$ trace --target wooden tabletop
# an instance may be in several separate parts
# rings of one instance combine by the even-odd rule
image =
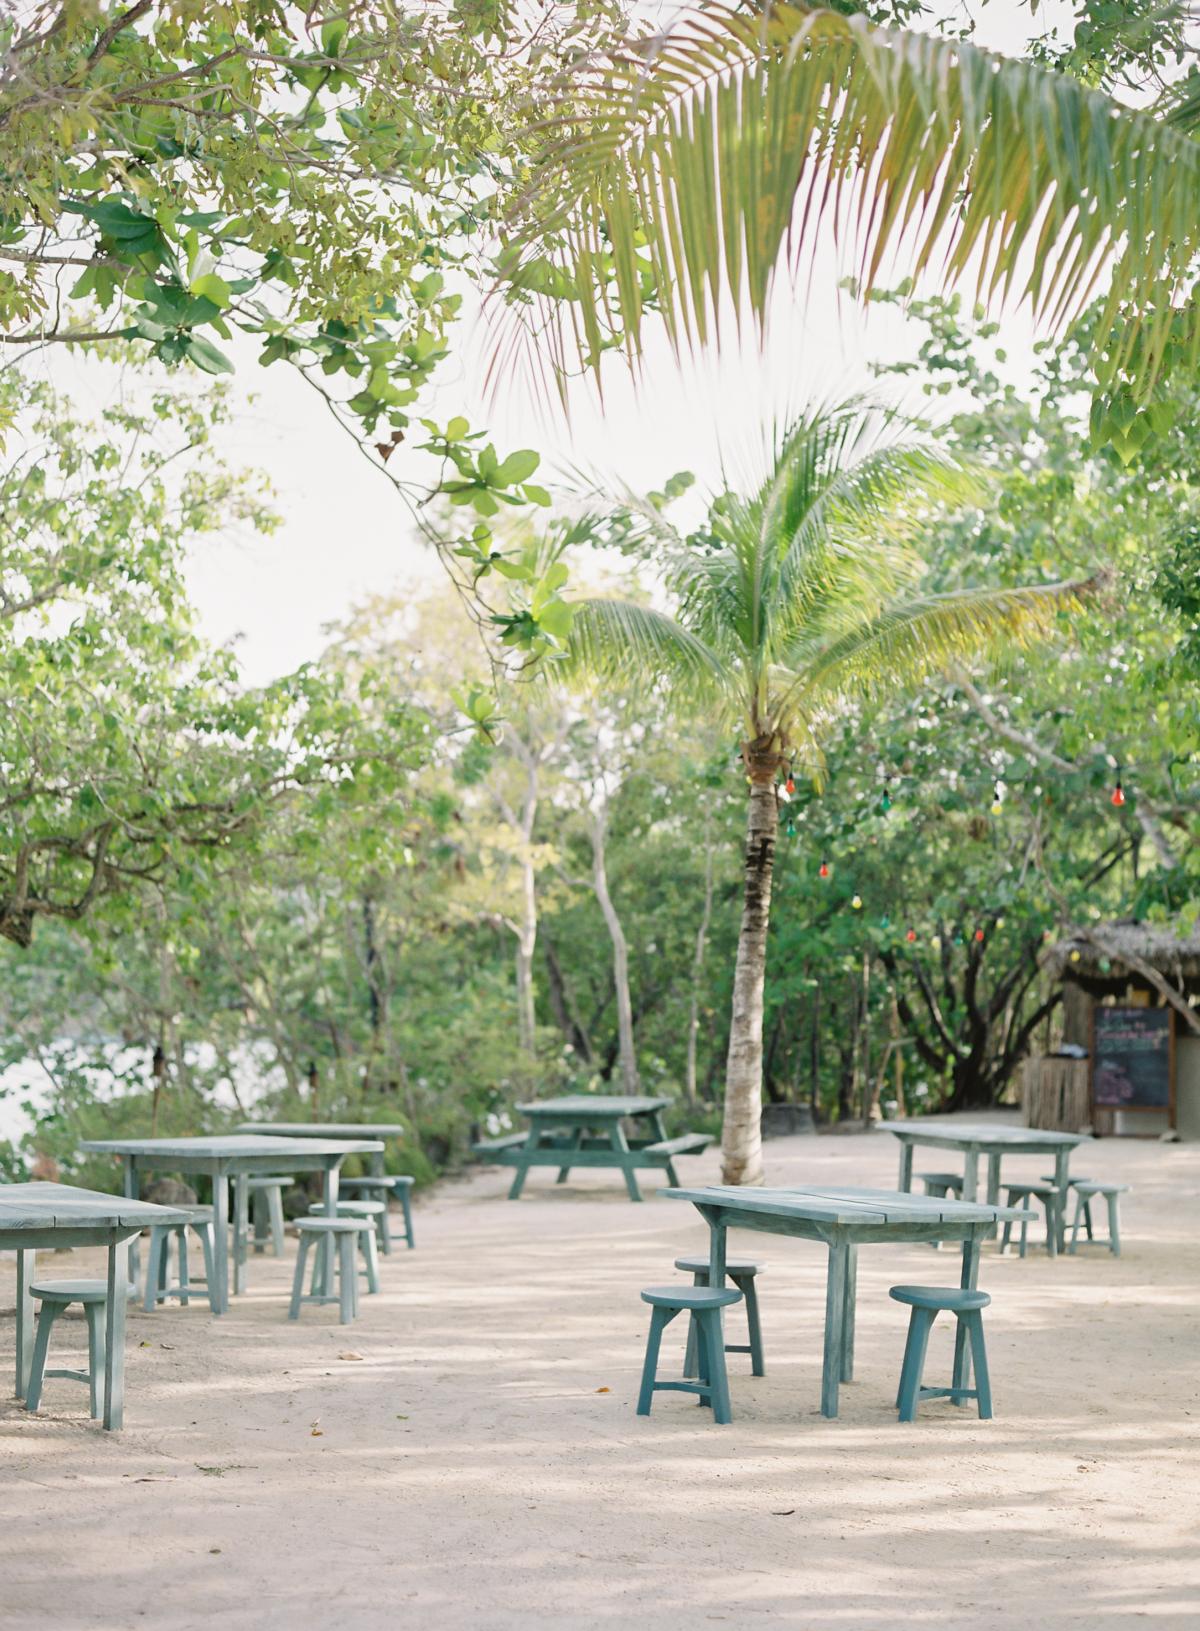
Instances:
[[[8,1230],[58,1228],[138,1229],[156,1223],[183,1222],[188,1214],[172,1208],[52,1182],[38,1181],[0,1186],[0,1233]]]
[[[661,1194],[698,1204],[823,1223],[876,1225],[948,1222],[952,1223],[991,1222],[1026,1216],[1021,1209],[937,1197],[919,1196],[903,1191],[854,1186],[818,1186],[773,1189],[735,1186],[708,1186],[695,1189],[667,1188]]]
[[[881,1120],[877,1126],[898,1136],[918,1137],[922,1143],[952,1146],[968,1144],[999,1147],[1037,1144],[1047,1147],[1055,1145],[1073,1146],[1090,1141],[1090,1135],[1035,1128],[1015,1127],[986,1123],[947,1125],[921,1118]]]
[[[137,1138],[84,1141],[79,1148],[90,1153],[108,1153],[137,1156],[173,1156],[222,1160],[245,1156],[278,1156],[282,1158],[300,1154],[327,1154],[376,1153],[384,1148],[378,1140],[314,1140],[309,1138],[271,1137],[242,1134],[173,1138]]]
[[[240,1135],[273,1136],[335,1139],[368,1136],[374,1138],[399,1138],[408,1136],[410,1130],[402,1124],[314,1122],[273,1122],[255,1123],[247,1122],[237,1126],[235,1132]]]
[[[667,1107],[671,1101],[664,1097],[602,1095],[574,1095],[520,1104],[516,1108],[525,1115],[554,1114],[573,1115],[593,1113],[599,1116],[619,1116],[647,1114]]]

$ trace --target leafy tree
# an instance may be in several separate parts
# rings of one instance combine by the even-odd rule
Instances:
[[[866,293],[900,256],[917,279],[934,267],[943,286],[968,281],[982,294],[1029,300],[1040,322],[1054,327],[1080,314],[1106,268],[1110,285],[1091,348],[1104,398],[1098,400],[1098,434],[1127,430],[1161,372],[1194,367],[1200,350],[1193,277],[1200,236],[1200,150],[1189,134],[1200,99],[1182,99],[1165,118],[1125,106],[1065,73],[932,35],[867,26],[861,17],[798,1],[761,10],[714,7],[684,21],[653,51],[598,55],[563,109],[561,139],[538,158],[530,187],[518,199],[504,273],[518,314],[535,302],[560,371],[578,353],[595,369],[605,351],[618,347],[636,364],[647,312],[659,313],[676,348],[715,339],[722,299],[744,300],[761,325],[778,272],[798,268],[822,240],[850,241]],[[1163,26],[1145,16],[1153,41],[1162,41]],[[1100,79],[1110,55],[1097,41]],[[1130,45],[1124,34],[1113,61]]]
[[[573,659],[586,671],[665,686],[689,713],[701,705],[713,721],[737,729],[749,789],[742,917],[733,992],[723,1142],[725,1179],[730,1183],[760,1182],[763,988],[778,815],[777,780],[799,757],[802,775],[818,777],[825,721],[849,696],[882,696],[950,658],[976,652],[1001,638],[1016,643],[1052,626],[1056,609],[1073,601],[1078,585],[923,593],[924,562],[909,546],[924,506],[958,491],[953,471],[925,447],[885,440],[870,413],[854,403],[803,418],[780,435],[766,481],[748,498],[725,492],[712,504],[706,528],[684,541],[652,506],[644,512],[655,537],[656,561],[677,607],[673,616],[629,601],[592,599],[577,604],[572,634]]]

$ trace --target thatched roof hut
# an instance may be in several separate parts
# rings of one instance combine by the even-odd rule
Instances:
[[[1120,920],[1074,929],[1047,950],[1043,964],[1056,976],[1079,984],[1094,996],[1119,995],[1130,986],[1153,986],[1148,970],[1182,994],[1200,995],[1200,929],[1185,937],[1169,925]]]

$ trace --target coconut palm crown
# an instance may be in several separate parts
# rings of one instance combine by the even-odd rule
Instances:
[[[738,732],[749,792],[743,905],[730,1033],[723,1142],[725,1182],[754,1184],[762,1179],[760,1135],[763,993],[772,874],[778,817],[776,778],[792,762],[820,776],[822,723],[851,701],[882,698],[939,667],[1016,647],[1045,635],[1090,586],[1076,583],[937,592],[926,587],[928,567],[913,542],[941,505],[973,497],[978,479],[923,442],[896,438],[893,417],[858,400],[804,414],[775,439],[767,476],[748,497],[725,492],[712,503],[704,530],[684,539],[649,505],[641,511],[671,605],[669,611],[615,598],[576,602],[568,660],[600,677],[658,687],[682,710]]]

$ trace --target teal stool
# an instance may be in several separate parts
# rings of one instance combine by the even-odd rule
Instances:
[[[969,1398],[976,1398],[980,1419],[990,1419],[993,1413],[989,1376],[981,1313],[991,1302],[989,1294],[973,1289],[899,1286],[890,1288],[891,1299],[912,1308],[897,1398],[900,1421],[915,1421],[920,1400],[947,1396],[956,1403]],[[953,1312],[968,1334],[975,1374],[975,1388],[928,1388],[921,1385],[929,1334],[938,1312]]]
[[[193,1297],[203,1296],[212,1309],[212,1287],[215,1283],[213,1251],[213,1211],[211,1207],[187,1208],[187,1222],[152,1225],[143,1306],[145,1312],[154,1311],[161,1302],[174,1296],[185,1307]],[[188,1229],[199,1235],[205,1264],[204,1281],[193,1281],[189,1275],[188,1250]],[[169,1262],[172,1243],[176,1250],[177,1278],[173,1285],[169,1280]]]
[[[754,1276],[763,1271],[763,1265],[751,1260],[733,1260],[726,1263],[726,1274],[741,1293],[745,1302],[749,1339],[748,1344],[725,1344],[725,1353],[746,1353],[751,1356],[753,1376],[765,1376],[762,1336]],[[675,1268],[693,1274],[695,1287],[708,1285],[709,1261],[706,1257],[683,1257],[675,1259]],[[694,1315],[690,1320],[683,1375],[688,1378],[699,1375],[697,1355],[697,1320]]]
[[[105,1280],[78,1279],[31,1283],[30,1295],[41,1303],[25,1401],[27,1410],[34,1413],[38,1408],[45,1378],[61,1377],[87,1383],[90,1391],[90,1416],[99,1419],[103,1408],[103,1383],[105,1360],[105,1337],[104,1320],[107,1304],[107,1284]],[[88,1370],[84,1372],[67,1368],[46,1369],[50,1336],[55,1320],[75,1302],[82,1304],[88,1327]]]
[[[1052,1181],[1041,1181],[1010,1184],[1006,1186],[1007,1199],[1006,1205],[1011,1208],[1021,1206],[1031,1199],[1039,1200],[1044,1205],[1047,1226],[1046,1247],[1049,1257],[1057,1257],[1058,1217],[1062,1198],[1058,1186]],[[1020,1224],[1019,1247],[1018,1255],[1023,1259],[1026,1255],[1028,1221],[1034,1214],[1026,1206],[1027,1216]],[[1001,1254],[1007,1254],[1014,1220],[1005,1221],[1000,1247]]]
[[[321,1217],[297,1218],[295,1225],[300,1237],[288,1318],[296,1321],[303,1303],[339,1303],[340,1324],[351,1323],[358,1314],[357,1253],[360,1241],[366,1238],[374,1247],[374,1229],[369,1220]],[[306,1262],[310,1247],[315,1243],[320,1246],[328,1236],[333,1236],[336,1245],[335,1274],[338,1288],[336,1294],[326,1288],[321,1267],[322,1251],[318,1249],[313,1268],[313,1289],[305,1294],[304,1286]]]
[[[295,1178],[291,1175],[250,1176],[247,1183],[253,1226],[253,1247],[256,1255],[265,1252],[269,1240],[273,1255],[283,1256],[285,1224],[282,1196],[285,1189],[295,1186]]]
[[[386,1202],[391,1195],[395,1195],[400,1203],[404,1217],[406,1242],[409,1249],[413,1249],[415,1244],[411,1202],[411,1193],[416,1180],[410,1175],[369,1175],[341,1179],[340,1189],[355,1195],[378,1196]],[[390,1254],[391,1238],[389,1218],[385,1214],[380,1233],[380,1247],[385,1255]]]
[[[722,1326],[722,1309],[742,1300],[741,1293],[735,1289],[672,1285],[648,1288],[641,1292],[642,1300],[651,1306],[652,1312],[637,1411],[638,1415],[650,1415],[652,1396],[657,1390],[696,1393],[701,1403],[711,1406],[715,1422],[727,1425],[731,1420],[731,1414]],[[699,1380],[657,1381],[657,1370],[662,1334],[666,1326],[680,1313],[687,1311],[698,1327]]]
[[[363,1234],[361,1244],[364,1265],[361,1271],[368,1283],[368,1291],[373,1294],[379,1292],[378,1264],[378,1232],[381,1217],[386,1215],[386,1203],[379,1201],[338,1201],[338,1216],[358,1220],[371,1226],[370,1231]],[[316,1203],[309,1208],[310,1216],[325,1216],[323,1204]],[[321,1289],[319,1285],[319,1267],[314,1265],[314,1290]]]
[[[1076,1254],[1078,1233],[1081,1221],[1085,1224],[1087,1242],[1094,1241],[1091,1202],[1102,1197],[1106,1202],[1108,1222],[1108,1245],[1112,1255],[1120,1257],[1121,1251],[1119,1212],[1119,1196],[1129,1191],[1130,1185],[1079,1179],[1072,1180],[1069,1187],[1075,1193],[1075,1209],[1068,1252],[1072,1255]]]

